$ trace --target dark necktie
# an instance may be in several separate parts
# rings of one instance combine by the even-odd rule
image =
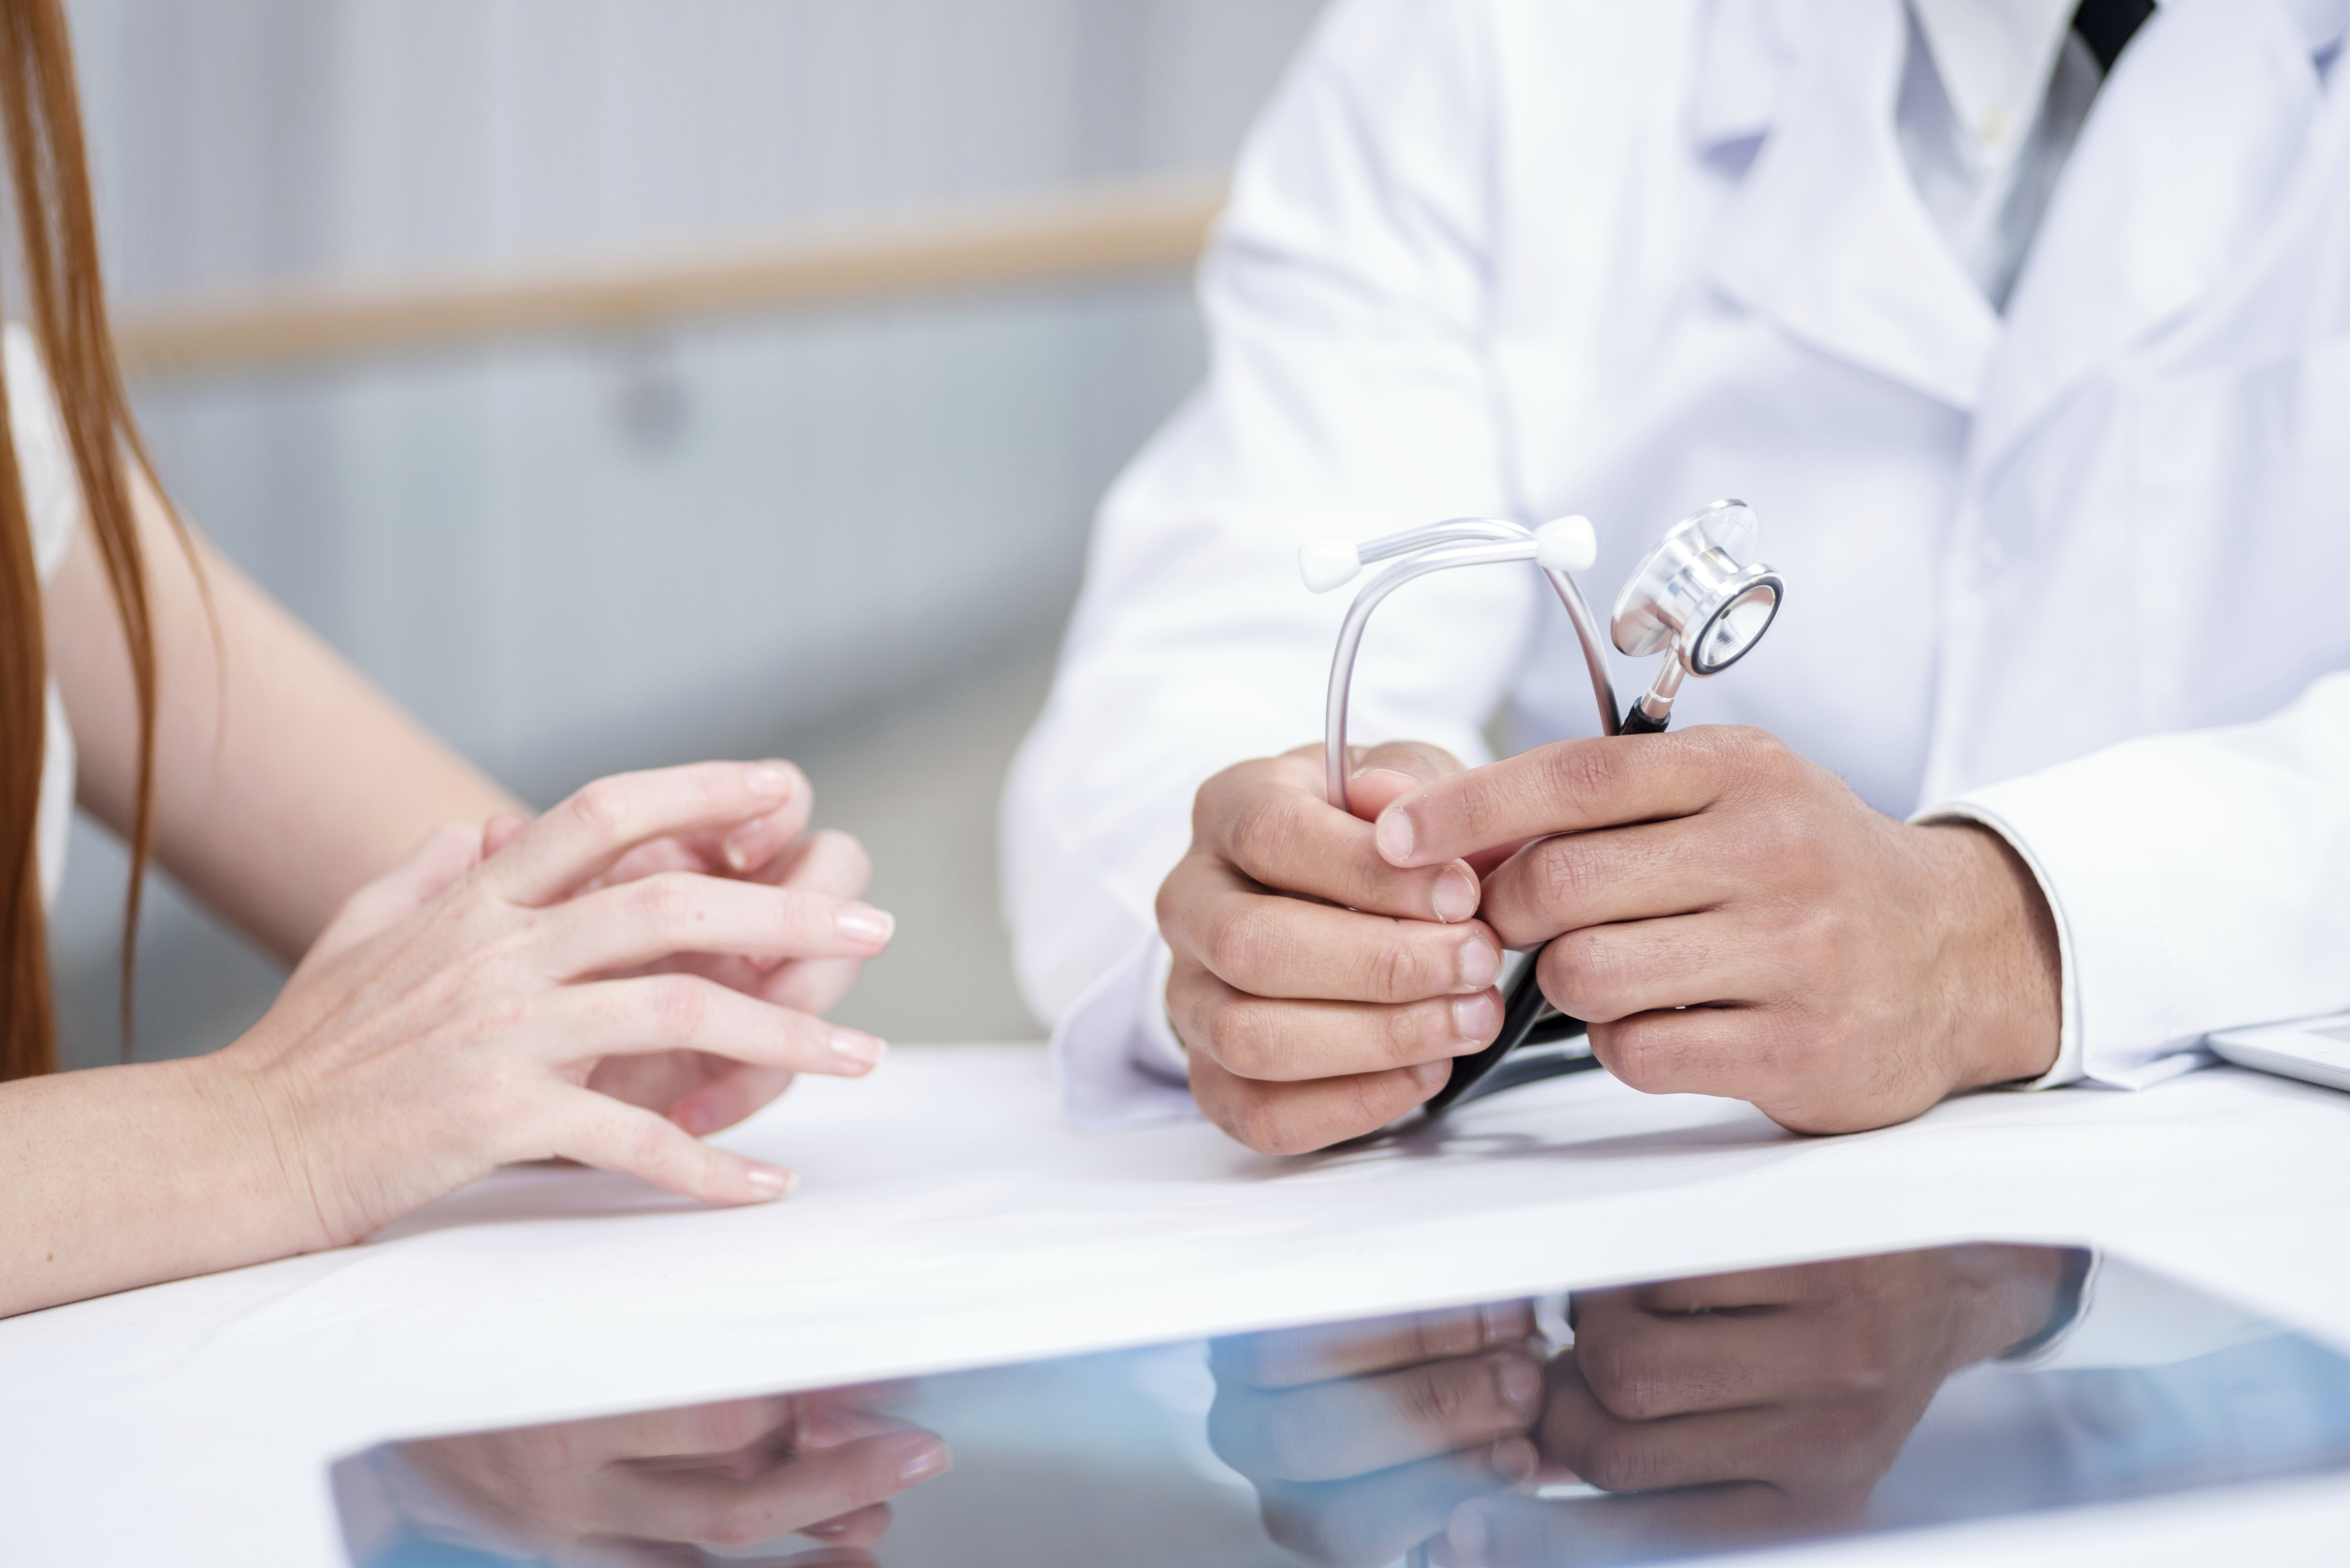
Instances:
[[[2110,73],[2119,55],[2157,7],[2153,0],[2081,0],[2070,25],[2096,58],[2104,71]]]

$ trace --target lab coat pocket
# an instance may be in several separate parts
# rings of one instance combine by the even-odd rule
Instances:
[[[2300,354],[2251,366],[2212,367],[2151,377],[2122,389],[2121,410],[2127,443],[2125,553],[2117,566],[2135,600],[2143,728],[2161,731],[2245,722],[2274,712],[2324,673],[2350,667],[2350,607],[2343,598],[2350,558],[2350,335],[2324,339]]]

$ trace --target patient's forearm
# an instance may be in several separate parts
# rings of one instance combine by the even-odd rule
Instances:
[[[250,1081],[203,1058],[72,1073],[0,1085],[0,1316],[326,1246],[294,1150],[279,1149]]]
[[[152,491],[140,482],[134,492],[148,572],[161,688],[155,749],[156,859],[202,899],[286,960],[299,957],[350,893],[404,857],[435,826],[515,808],[512,797],[409,716],[232,565],[199,541],[219,634],[217,644],[198,581]],[[95,549],[85,533],[46,592],[49,652],[81,753],[80,804],[120,834],[130,829],[137,752],[136,711],[130,662]]]

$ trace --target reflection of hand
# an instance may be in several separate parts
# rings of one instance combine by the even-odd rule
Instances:
[[[1555,1361],[1538,1438],[1544,1456],[1607,1491],[1646,1495],[1588,1501],[1471,1503],[1453,1519],[1446,1554],[1454,1564],[1532,1565],[1607,1561],[1637,1542],[1764,1539],[1853,1522],[1942,1383],[1956,1369],[1992,1357],[2041,1332],[2060,1293],[2064,1253],[2042,1248],[1976,1245],[1742,1273],[1575,1296],[1574,1350]]]
[[[681,1554],[671,1548],[747,1545],[798,1532],[824,1541],[826,1552],[791,1561],[801,1568],[838,1568],[870,1561],[862,1551],[880,1540],[890,1521],[887,1498],[947,1469],[951,1456],[936,1435],[896,1424],[862,1407],[858,1390],[750,1400],[405,1444],[400,1457],[429,1480],[434,1491],[480,1523],[558,1563],[701,1562],[699,1550]]]
[[[1437,1533],[1461,1501],[1508,1488],[1533,1473],[1536,1455],[1525,1438],[1542,1400],[1541,1366],[1527,1344],[1534,1329],[1529,1308],[1514,1303],[1318,1328],[1276,1332],[1217,1342],[1210,1358],[1219,1389],[1209,1417],[1209,1438],[1217,1453],[1257,1486],[1267,1531],[1282,1544],[1316,1561],[1338,1564],[1386,1563]]]
[[[1703,725],[1676,734],[1555,742],[1492,766],[1436,780],[1389,805],[1377,822],[1377,844],[1390,865],[1430,871],[1540,835],[1486,880],[1482,913],[1513,949],[1549,940],[1537,972],[1544,994],[1565,1012],[1591,1022],[1592,1050],[1613,1074],[1640,1090],[1714,1095],[1747,1100],[1792,1130],[1825,1133],[1883,1126],[1914,1116],[1955,1090],[2039,1075],[2056,1054],[2059,1009],[2054,920],[2030,871],[1999,836],[1970,826],[1908,826],[1871,810],[1842,782],[1761,730]]]
[[[1479,879],[1466,862],[1399,872],[1374,852],[1368,818],[1400,794],[1460,769],[1454,759],[1430,746],[1398,742],[1372,750],[1350,786],[1351,815],[1326,803],[1320,746],[1239,764],[1207,781],[1194,801],[1192,847],[1163,883],[1156,903],[1159,927],[1174,956],[1166,995],[1170,1020],[1189,1055],[1191,1091],[1205,1114],[1232,1137],[1260,1151],[1288,1153],[1317,1148],[1375,1130],[1427,1099],[1447,1081],[1451,1059],[1482,1049],[1499,1030],[1501,949],[1492,931],[1476,920]]]
[[[861,922],[874,950],[886,944],[894,927],[890,916],[853,902],[870,881],[870,863],[859,843],[845,833],[804,834],[813,807],[813,789],[802,771],[785,761],[767,763],[787,789],[773,810],[738,824],[721,824],[664,836],[637,847],[582,890],[586,892],[678,871],[764,885],[839,902],[845,917]],[[588,1086],[627,1103],[660,1111],[690,1133],[701,1135],[738,1123],[782,1093],[792,1080],[788,1070],[736,1063],[711,1053],[680,1051],[608,1058],[591,1075]],[[663,959],[633,972],[695,974],[759,1000],[814,1017],[836,1004],[857,980],[861,957],[805,957],[780,950],[767,954],[687,953]],[[517,817],[493,818],[484,832],[484,857],[494,855],[526,826]]]

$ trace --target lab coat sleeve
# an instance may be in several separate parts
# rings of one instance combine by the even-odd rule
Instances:
[[[1097,1123],[1189,1106],[1169,1095],[1182,1067],[1164,1019],[1165,952],[1155,938],[1154,895],[1188,845],[1190,805],[1201,783],[1230,764],[1317,741],[1331,649],[1349,595],[1309,596],[1295,565],[1297,545],[1317,535],[1367,536],[1450,516],[1514,514],[1503,483],[1485,348],[1491,67],[1482,5],[1465,0],[1343,0],[1330,9],[1247,145],[1199,286],[1211,350],[1207,382],[1120,477],[1098,514],[1082,590],[1047,707],[1015,760],[1001,817],[1006,911],[1024,996],[1055,1032],[1073,1113]],[[1535,574],[1491,569],[1444,574],[1410,586],[1383,607],[1365,645],[1355,690],[1351,740],[1419,739],[1482,762],[1479,726],[1498,702],[1534,621]]]
[[[1975,820],[2003,834],[2033,867],[2057,919],[2063,948],[2064,1033],[2057,1064],[2042,1084],[2085,1080],[2117,1087],[2143,1087],[2207,1060],[2201,1043],[2218,1030],[2350,1008],[2350,672],[2322,679],[2286,711],[2252,725],[2145,737],[2026,776],[1973,790],[1921,815],[1925,820]]]

